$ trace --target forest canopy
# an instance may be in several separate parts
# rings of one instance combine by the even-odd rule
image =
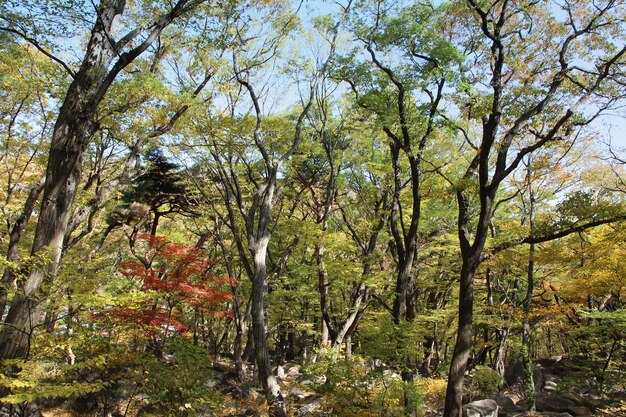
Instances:
[[[460,417],[469,401],[497,399],[501,416],[529,412],[617,413],[626,411],[626,361],[626,202],[626,3],[616,0],[287,1],[125,0],[0,0],[0,406],[10,415],[26,416],[61,408],[71,415],[325,415],[348,416],[391,415]],[[563,399],[554,395],[573,389],[564,409],[545,408]]]

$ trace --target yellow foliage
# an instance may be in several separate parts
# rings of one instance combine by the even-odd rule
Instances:
[[[416,381],[416,385],[417,391],[423,395],[425,400],[429,401],[427,400],[444,403],[445,395],[447,386],[447,382],[445,379],[429,378],[423,378]]]
[[[619,406],[608,407],[597,411],[595,415],[605,417],[626,417],[626,402],[621,401]]]

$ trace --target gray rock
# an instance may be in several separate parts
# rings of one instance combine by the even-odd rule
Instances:
[[[397,380],[402,379],[400,378],[402,377],[393,371],[388,369],[384,369],[386,370],[383,370],[383,376],[387,378]]]
[[[505,368],[504,378],[508,386],[512,386],[518,383],[523,382],[524,378],[524,370],[523,363],[518,360],[514,360]],[[535,387],[537,391],[541,389],[544,381],[543,374],[538,366],[533,366],[533,379]]]
[[[315,378],[315,383],[318,384],[324,384],[328,378],[323,374],[316,377]]]
[[[548,392],[553,392],[557,390],[558,388],[558,386],[556,382],[547,380],[545,383],[543,389]]]
[[[485,400],[481,400],[472,402],[467,404],[463,406],[463,417],[497,417],[499,408],[498,404],[493,399],[489,399]]]
[[[290,390],[289,395],[290,396],[302,399],[304,398],[304,392],[301,390],[297,388],[294,388]]]
[[[536,407],[538,411],[543,411],[559,413],[568,413],[573,416],[590,416],[593,412],[591,405],[583,398],[573,393],[547,394],[539,393],[536,397]]]
[[[284,366],[278,365],[276,369],[276,374],[277,378],[280,378],[281,380],[285,378],[285,371],[283,367]]]
[[[304,417],[311,416],[319,414],[320,411],[322,411],[322,402],[320,401],[316,401],[311,403],[310,403],[303,406],[298,410],[297,416],[300,417]]]
[[[536,407],[537,411],[562,412],[567,412],[569,407],[578,405],[570,399],[551,394],[538,393],[536,396]]]
[[[516,405],[512,398],[508,396],[503,393],[499,393],[494,399],[497,404],[499,408],[498,413],[498,417],[503,417],[510,416],[514,414],[518,413],[523,410],[516,406]]]
[[[295,377],[301,375],[300,370],[301,369],[297,366],[293,366],[289,368],[288,369],[286,375]]]
[[[578,416],[582,417],[591,416],[592,414],[592,410],[584,406],[572,406],[567,409],[568,412],[574,416]]]

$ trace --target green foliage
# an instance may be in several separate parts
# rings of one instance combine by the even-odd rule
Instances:
[[[59,340],[49,337],[44,337],[46,341],[39,340],[39,344],[48,343],[48,348],[38,355],[28,360],[6,360],[2,362],[2,373],[0,373],[0,386],[7,390],[2,400],[7,403],[17,404],[45,399],[76,399],[94,393],[98,393],[109,385],[109,381],[105,378],[95,378],[91,381],[87,381],[79,376],[106,370],[108,365],[106,356],[99,355],[83,361],[78,365],[73,366],[59,360],[58,353],[63,351],[63,340]],[[47,351],[57,355],[53,356],[46,355]]]
[[[196,416],[200,413],[205,413],[213,411],[220,406],[220,396],[214,392],[209,384],[212,377],[211,362],[207,360],[206,352],[201,347],[193,345],[190,341],[183,338],[176,338],[170,344],[169,359],[164,362],[147,355],[138,358],[135,370],[131,375],[131,381],[137,384],[137,391],[146,395],[149,406],[148,416]]]
[[[323,375],[326,379],[324,383],[315,387],[318,392],[324,396],[325,400],[324,407],[335,416],[342,417],[363,417],[375,415],[399,415],[403,413],[405,399],[416,405],[418,411],[422,406],[422,397],[414,384],[403,382],[398,375],[386,376],[383,372],[384,368],[375,366],[362,358],[356,357],[350,360],[335,361],[329,358],[308,366],[306,372],[314,377]]]
[[[0,382],[9,403],[108,394],[118,380],[132,387],[152,415],[219,414],[216,395],[206,383],[210,375],[207,353],[232,352],[234,328],[245,320],[251,282],[224,281],[219,313],[207,305],[200,306],[203,279],[179,280],[174,272],[193,265],[187,257],[171,265],[151,259],[150,244],[125,245],[152,217],[154,226],[172,242],[197,237],[202,259],[220,259],[221,265],[203,265],[201,271],[241,277],[250,272],[249,252],[261,208],[255,205],[270,172],[264,158],[278,163],[267,257],[267,305],[269,349],[279,358],[287,345],[297,356],[316,348],[321,332],[318,248],[322,247],[330,321],[342,324],[362,283],[366,284],[359,319],[350,330],[355,352],[366,359],[336,362],[327,359],[308,368],[310,375],[326,375],[327,382],[316,387],[333,415],[362,416],[403,413],[403,402],[441,401],[445,382],[435,379],[406,384],[382,371],[384,367],[399,373],[429,366],[436,375],[447,370],[454,340],[460,263],[457,190],[467,190],[470,241],[486,190],[478,187],[480,176],[493,177],[493,163],[520,163],[517,172],[507,172],[494,201],[486,248],[520,240],[529,233],[529,202],[533,203],[536,236],[624,212],[623,176],[623,166],[596,173],[607,178],[594,184],[579,171],[587,171],[593,147],[577,148],[588,132],[580,129],[587,111],[619,105],[624,84],[607,58],[624,34],[622,2],[597,20],[598,27],[571,40],[572,49],[558,54],[570,28],[586,28],[585,20],[597,13],[588,2],[565,2],[576,24],[566,25],[543,2],[515,3],[504,21],[502,90],[494,94],[495,45],[481,37],[496,24],[499,8],[480,0],[476,7],[490,8],[483,28],[466,2],[406,3],[364,0],[352,4],[340,27],[329,74],[315,74],[337,23],[336,13],[311,18],[312,33],[297,33],[300,20],[287,0],[205,3],[163,32],[143,56],[121,72],[98,109],[93,127],[99,129],[85,151],[82,177],[65,242],[86,236],[78,245],[66,247],[57,276],[36,293],[53,322],[48,333],[34,328],[29,361],[7,361]],[[625,324],[623,224],[536,245],[532,310],[523,316],[519,306],[527,291],[528,247],[518,245],[483,262],[474,279],[474,350],[493,356],[501,335],[506,335],[506,350],[520,352],[520,321],[531,320],[534,349],[543,355],[561,349],[593,359],[594,377],[606,392],[623,386]],[[32,32],[44,49],[55,53],[84,44],[95,17],[90,2],[69,0],[15,1],[0,1],[0,126],[0,249],[4,251],[29,189],[44,173],[46,145],[70,77],[60,65],[5,28]],[[413,212],[409,161],[420,158],[418,251],[412,277],[415,317],[396,325],[387,310],[394,297],[394,278],[400,257],[388,224],[393,200],[403,209],[397,228],[406,237]],[[165,9],[162,1],[129,1],[110,34],[112,42],[134,27],[149,28]],[[16,272],[19,288],[28,270],[47,263],[46,253],[26,257],[38,217],[36,210],[21,239],[19,261],[0,259],[0,268]],[[503,381],[488,367],[475,368],[468,396],[492,396]],[[290,160],[282,157],[291,149],[295,123],[312,81],[315,97],[301,127],[302,139]],[[258,95],[262,122],[258,135],[250,93],[233,75],[233,64]],[[120,274],[116,267],[130,252],[144,263],[145,274]],[[144,31],[117,48],[120,56],[146,38]],[[592,92],[591,77],[604,71],[608,87]],[[401,148],[396,179],[391,161],[390,141]],[[553,122],[570,108],[576,113],[553,133]],[[466,167],[476,155],[486,155],[476,175]],[[480,146],[487,126],[496,134],[490,146]],[[75,365],[65,365],[67,345],[77,357]],[[173,317],[181,324],[176,332],[163,331]],[[1,283],[10,303],[16,285]],[[255,137],[266,148],[264,156],[254,144]],[[162,313],[156,322],[147,314],[138,313]],[[511,147],[500,159],[493,153]],[[497,117],[488,117],[498,103]],[[203,92],[194,91],[206,80]]]
[[[363,354],[382,361],[399,369],[404,369],[406,357],[417,359],[421,359],[422,353],[417,342],[420,338],[422,330],[415,323],[403,322],[399,325],[395,325],[391,316],[388,312],[372,312],[361,324],[359,335],[359,341]]]
[[[494,370],[486,366],[481,366],[476,367],[473,371],[471,382],[467,388],[468,394],[471,399],[478,399],[493,398],[498,392],[505,380]]]

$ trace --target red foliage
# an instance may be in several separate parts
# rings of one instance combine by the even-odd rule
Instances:
[[[146,258],[151,260],[148,266],[138,261],[123,262],[119,265],[122,273],[127,277],[138,280],[141,284],[141,290],[154,296],[152,300],[136,308],[113,308],[97,315],[102,318],[111,319],[116,322],[129,322],[137,324],[153,335],[158,332],[173,333],[181,333],[188,329],[181,315],[187,307],[196,312],[201,312],[219,318],[228,318],[231,314],[223,309],[225,303],[233,299],[230,287],[237,285],[237,281],[231,278],[221,278],[211,274],[210,269],[216,262],[205,258],[201,250],[186,245],[175,243],[164,237],[143,234],[136,237],[136,241],[145,241],[147,246]]]

